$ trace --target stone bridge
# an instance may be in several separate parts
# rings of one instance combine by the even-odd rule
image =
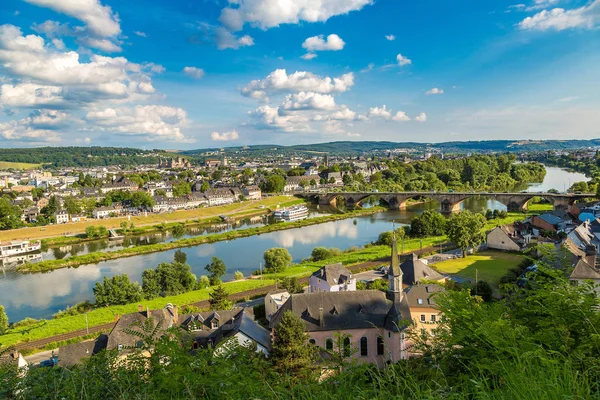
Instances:
[[[391,209],[406,209],[408,200],[415,198],[428,198],[440,202],[442,212],[447,213],[455,212],[460,210],[460,205],[466,198],[481,197],[497,201],[505,205],[510,212],[526,211],[528,202],[534,197],[541,197],[551,203],[555,209],[569,210],[572,205],[579,200],[596,197],[596,195],[588,193],[576,194],[532,193],[498,193],[476,192],[398,192],[394,193],[372,192],[296,192],[294,196],[305,198],[322,205],[331,205],[335,206],[338,199],[343,198],[347,206],[352,207],[359,206],[361,202],[368,198],[376,198],[388,204]]]

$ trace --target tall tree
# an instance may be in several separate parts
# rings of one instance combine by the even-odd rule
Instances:
[[[212,290],[209,294],[209,302],[211,310],[229,310],[232,305],[228,298],[228,294],[225,288],[220,284]]]
[[[140,286],[137,282],[132,282],[126,274],[121,275],[117,275],[110,278],[105,277],[102,283],[98,281],[93,289],[95,300],[97,306],[118,305],[133,303],[142,300],[142,290]]]
[[[0,230],[6,230],[18,228],[22,226],[23,224],[20,218],[21,216],[21,211],[18,206],[13,205],[6,199],[3,196],[0,200]]]
[[[477,246],[485,240],[485,235],[483,231],[485,224],[485,218],[483,215],[465,210],[458,213],[451,215],[447,222],[447,234],[450,240],[456,244],[463,251],[463,257],[466,257],[466,252],[468,248]]]
[[[316,347],[308,345],[309,336],[303,321],[290,311],[285,311],[279,323],[275,327],[273,331],[274,336],[273,345],[273,349],[271,355],[275,368],[282,372],[289,373],[296,375],[308,371],[315,359],[316,355]]]
[[[4,334],[8,328],[9,325],[8,320],[7,314],[6,314],[4,306],[0,305],[0,335]]]
[[[284,248],[273,248],[266,250],[264,254],[265,268],[266,272],[281,272],[292,263],[292,258],[288,250]]]
[[[227,269],[226,265],[219,257],[213,256],[211,260],[211,263],[205,266],[205,270],[208,272],[208,276],[210,280],[210,285],[216,285],[221,283],[221,277],[226,274]]]

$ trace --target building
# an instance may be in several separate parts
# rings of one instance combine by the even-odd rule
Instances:
[[[60,210],[62,211],[57,211],[55,214],[56,224],[61,224],[68,223],[70,220],[68,212],[64,210]]]
[[[413,253],[409,258],[400,265],[402,272],[404,286],[411,286],[417,284],[422,280],[443,282],[446,278],[429,266],[426,263],[419,259],[417,255]]]
[[[494,249],[508,251],[520,251],[528,245],[529,240],[520,236],[518,232],[513,229],[512,226],[500,226],[495,228],[487,234],[487,247],[490,249]]]
[[[434,330],[437,326],[441,316],[435,302],[435,294],[445,291],[442,286],[434,284],[418,284],[410,287],[405,290],[407,300],[414,327],[419,332],[431,334],[435,334]]]
[[[261,190],[258,186],[254,185],[252,186],[246,186],[242,188],[242,192],[244,196],[247,200],[261,200],[262,196],[262,194]]]
[[[183,158],[179,156],[175,158],[159,159],[158,169],[171,168],[189,168],[191,167],[191,163],[185,158]]]
[[[208,202],[209,206],[213,206],[229,204],[234,203],[236,199],[232,192],[226,188],[215,188],[213,189],[208,189],[204,194]]]
[[[110,217],[114,215],[120,215],[122,210],[123,209],[112,206],[103,206],[105,207],[100,207],[93,210],[92,213],[93,218],[100,219],[102,219]]]
[[[532,216],[529,221],[532,226],[544,231],[547,231],[555,233],[556,232],[565,230],[567,225],[566,221],[559,217],[551,213],[544,213],[538,216]]]
[[[287,177],[284,187],[284,192],[291,192],[295,191],[302,190],[306,187],[310,186],[311,182],[318,184],[319,180],[318,177],[313,176],[309,176],[303,175],[305,176],[293,176]]]
[[[270,321],[273,315],[285,302],[289,299],[290,295],[285,289],[270,291],[265,297],[264,303],[265,305],[265,313],[266,319]]]
[[[139,186],[135,183],[125,178],[121,178],[120,180],[104,185],[100,188],[100,193],[105,194],[114,191],[137,191]]]
[[[86,221],[87,219],[86,215],[81,213],[79,214],[74,214],[70,216],[71,222],[79,222]]]
[[[186,315],[182,315],[181,320],[183,321],[180,326],[184,333],[185,338],[192,343],[192,350],[200,348],[214,348],[216,355],[226,351],[230,343],[248,347],[256,346],[256,351],[263,353],[268,356],[271,350],[271,337],[270,332],[256,323],[251,315],[242,308],[234,308],[233,310],[213,311],[203,312]]]
[[[570,281],[574,284],[580,284],[587,281],[592,282],[595,286],[595,291],[600,294],[600,270],[594,261],[594,265],[591,265],[589,260],[585,257],[581,257],[575,266],[570,276]]]
[[[336,264],[326,265],[311,275],[309,282],[309,290],[311,293],[320,292],[345,291],[356,291],[356,278],[354,278],[351,272],[344,267],[341,262]]]

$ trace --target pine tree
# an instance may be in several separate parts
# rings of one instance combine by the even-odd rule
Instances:
[[[213,291],[209,293],[209,302],[211,310],[227,310],[231,308],[231,303],[228,299],[228,294],[224,287],[219,284]]]
[[[295,375],[307,372],[315,359],[316,353],[316,348],[308,344],[308,335],[303,321],[290,311],[286,311],[283,315],[279,323],[274,329],[274,336],[272,356],[272,360],[276,368],[282,372],[291,373]]]

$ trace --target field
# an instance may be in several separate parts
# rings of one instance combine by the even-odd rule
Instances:
[[[553,210],[553,206],[552,204],[544,203],[538,203],[536,204],[528,204],[527,208],[529,212],[552,211]]]
[[[258,201],[250,201],[228,205],[177,211],[171,213],[153,214],[146,216],[133,216],[129,219],[125,217],[100,220],[90,220],[83,222],[70,223],[58,225],[51,225],[39,227],[31,227],[5,231],[0,231],[0,241],[30,239],[39,239],[78,234],[85,232],[85,228],[90,225],[101,226],[108,228],[119,228],[122,221],[130,221],[137,227],[173,222],[189,222],[193,220],[200,220],[217,217],[221,215],[236,216],[243,216],[262,213],[268,208],[275,208],[279,205],[284,206],[298,203],[303,201],[290,196],[275,196]]]
[[[33,169],[37,168],[41,166],[41,164],[21,163],[19,162],[8,162],[0,161],[0,170],[13,169],[19,169],[24,170]]]
[[[484,251],[474,255],[470,255],[465,258],[459,258],[434,264],[432,267],[440,272],[455,275],[458,277],[475,280],[477,274],[478,280],[484,280],[493,285],[497,285],[500,279],[509,269],[517,266],[523,259],[522,255],[493,251]]]

